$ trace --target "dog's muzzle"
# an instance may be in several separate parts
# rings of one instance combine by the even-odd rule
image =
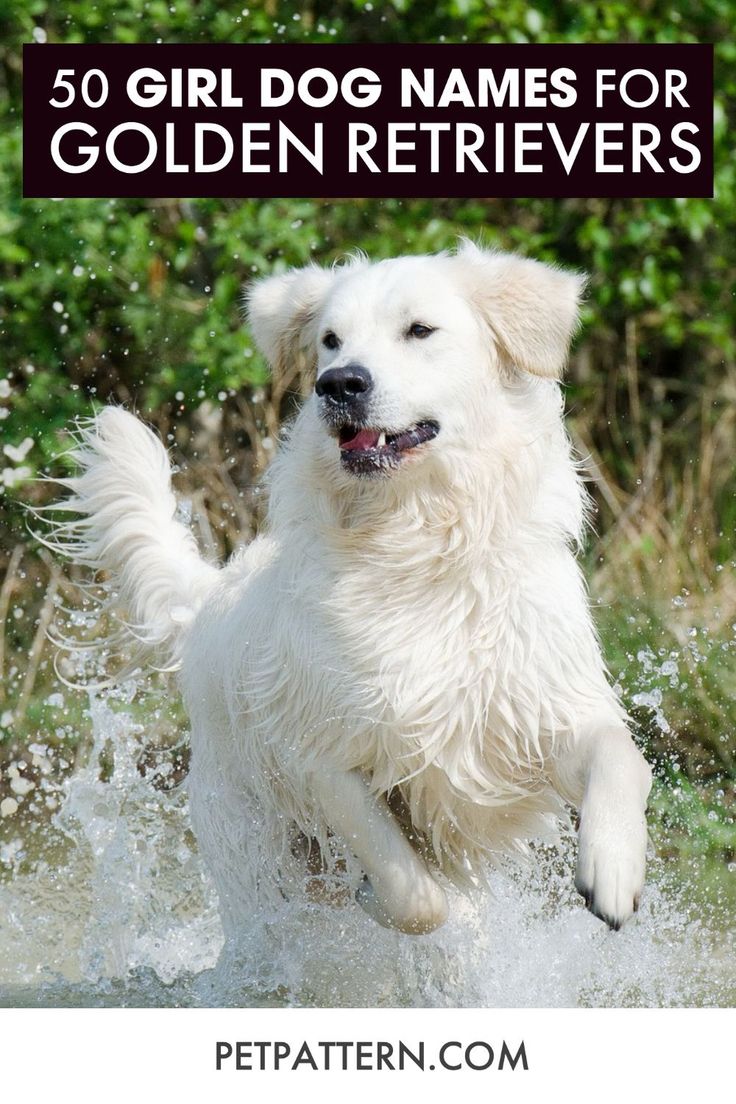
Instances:
[[[338,440],[342,467],[355,475],[369,476],[386,475],[397,469],[404,458],[410,453],[433,440],[439,433],[439,424],[432,420],[421,421],[403,428],[383,427],[372,424],[371,405],[373,399],[374,383],[370,372],[361,365],[353,363],[344,366],[329,369],[316,380],[315,392],[321,403],[321,416]]]

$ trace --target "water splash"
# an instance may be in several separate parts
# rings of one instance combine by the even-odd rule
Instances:
[[[257,920],[236,947],[224,949],[214,892],[200,863],[190,831],[185,786],[163,789],[156,771],[141,767],[147,735],[135,718],[132,700],[137,687],[131,682],[121,690],[90,695],[93,742],[90,753],[66,781],[63,802],[48,827],[47,844],[32,864],[20,864],[17,849],[6,854],[11,877],[0,888],[0,1005],[258,1006],[265,1005],[464,1007],[726,1005],[736,1003],[736,954],[728,924],[693,913],[688,888],[669,879],[666,864],[654,862],[640,913],[622,932],[612,933],[585,911],[572,886],[574,847],[568,840],[560,852],[540,851],[528,868],[494,872],[490,893],[473,899],[452,895],[450,921],[432,936],[413,938],[379,928],[355,905],[340,909],[304,901],[284,901],[279,910]]]
[[[21,875],[16,851],[13,877],[0,890],[0,987],[40,987],[34,1002],[67,986],[79,987],[93,999],[98,988],[102,1001],[111,984],[123,982],[141,972],[156,978],[161,985],[171,984],[183,973],[201,971],[216,962],[221,940],[215,897],[199,862],[189,826],[186,793],[182,788],[166,791],[157,786],[156,770],[147,771],[141,768],[144,730],[128,709],[137,688],[132,682],[121,689],[89,695],[93,738],[90,754],[65,783],[63,802],[44,832],[44,846],[31,871]],[[5,988],[0,1003],[12,1003],[12,988]]]

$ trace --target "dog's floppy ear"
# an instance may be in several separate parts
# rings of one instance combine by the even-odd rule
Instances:
[[[571,339],[578,325],[580,300],[586,284],[585,276],[513,254],[482,250],[468,242],[461,247],[458,259],[470,269],[470,296],[496,337],[501,353],[517,368],[543,377],[560,378],[566,363]]]
[[[313,264],[303,268],[260,280],[246,289],[246,309],[248,321],[256,344],[276,373],[287,370],[302,353],[313,337],[309,329],[334,278],[333,271]]]

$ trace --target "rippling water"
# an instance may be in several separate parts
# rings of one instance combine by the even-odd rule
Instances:
[[[471,899],[455,896],[448,924],[430,936],[415,938],[379,929],[356,905],[336,910],[325,905],[289,902],[245,931],[239,948],[224,951],[215,895],[199,860],[189,827],[185,786],[168,792],[155,789],[138,769],[141,731],[129,713],[100,696],[91,700],[95,745],[87,763],[72,775],[31,869],[26,859],[0,886],[0,1006],[240,1006],[277,1005],[352,1006],[655,1006],[736,1004],[736,948],[728,917],[698,913],[691,905],[691,888],[671,882],[663,865],[654,862],[639,916],[619,933],[612,933],[586,912],[572,888],[572,846],[540,854],[528,868],[494,873],[490,893]],[[113,755],[114,768],[101,781],[100,758],[105,750]]]

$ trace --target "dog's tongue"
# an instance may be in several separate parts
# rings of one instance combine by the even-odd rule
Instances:
[[[363,429],[356,432],[356,435],[346,440],[340,439],[340,448],[347,451],[358,450],[366,450],[376,448],[380,434],[378,430]]]

